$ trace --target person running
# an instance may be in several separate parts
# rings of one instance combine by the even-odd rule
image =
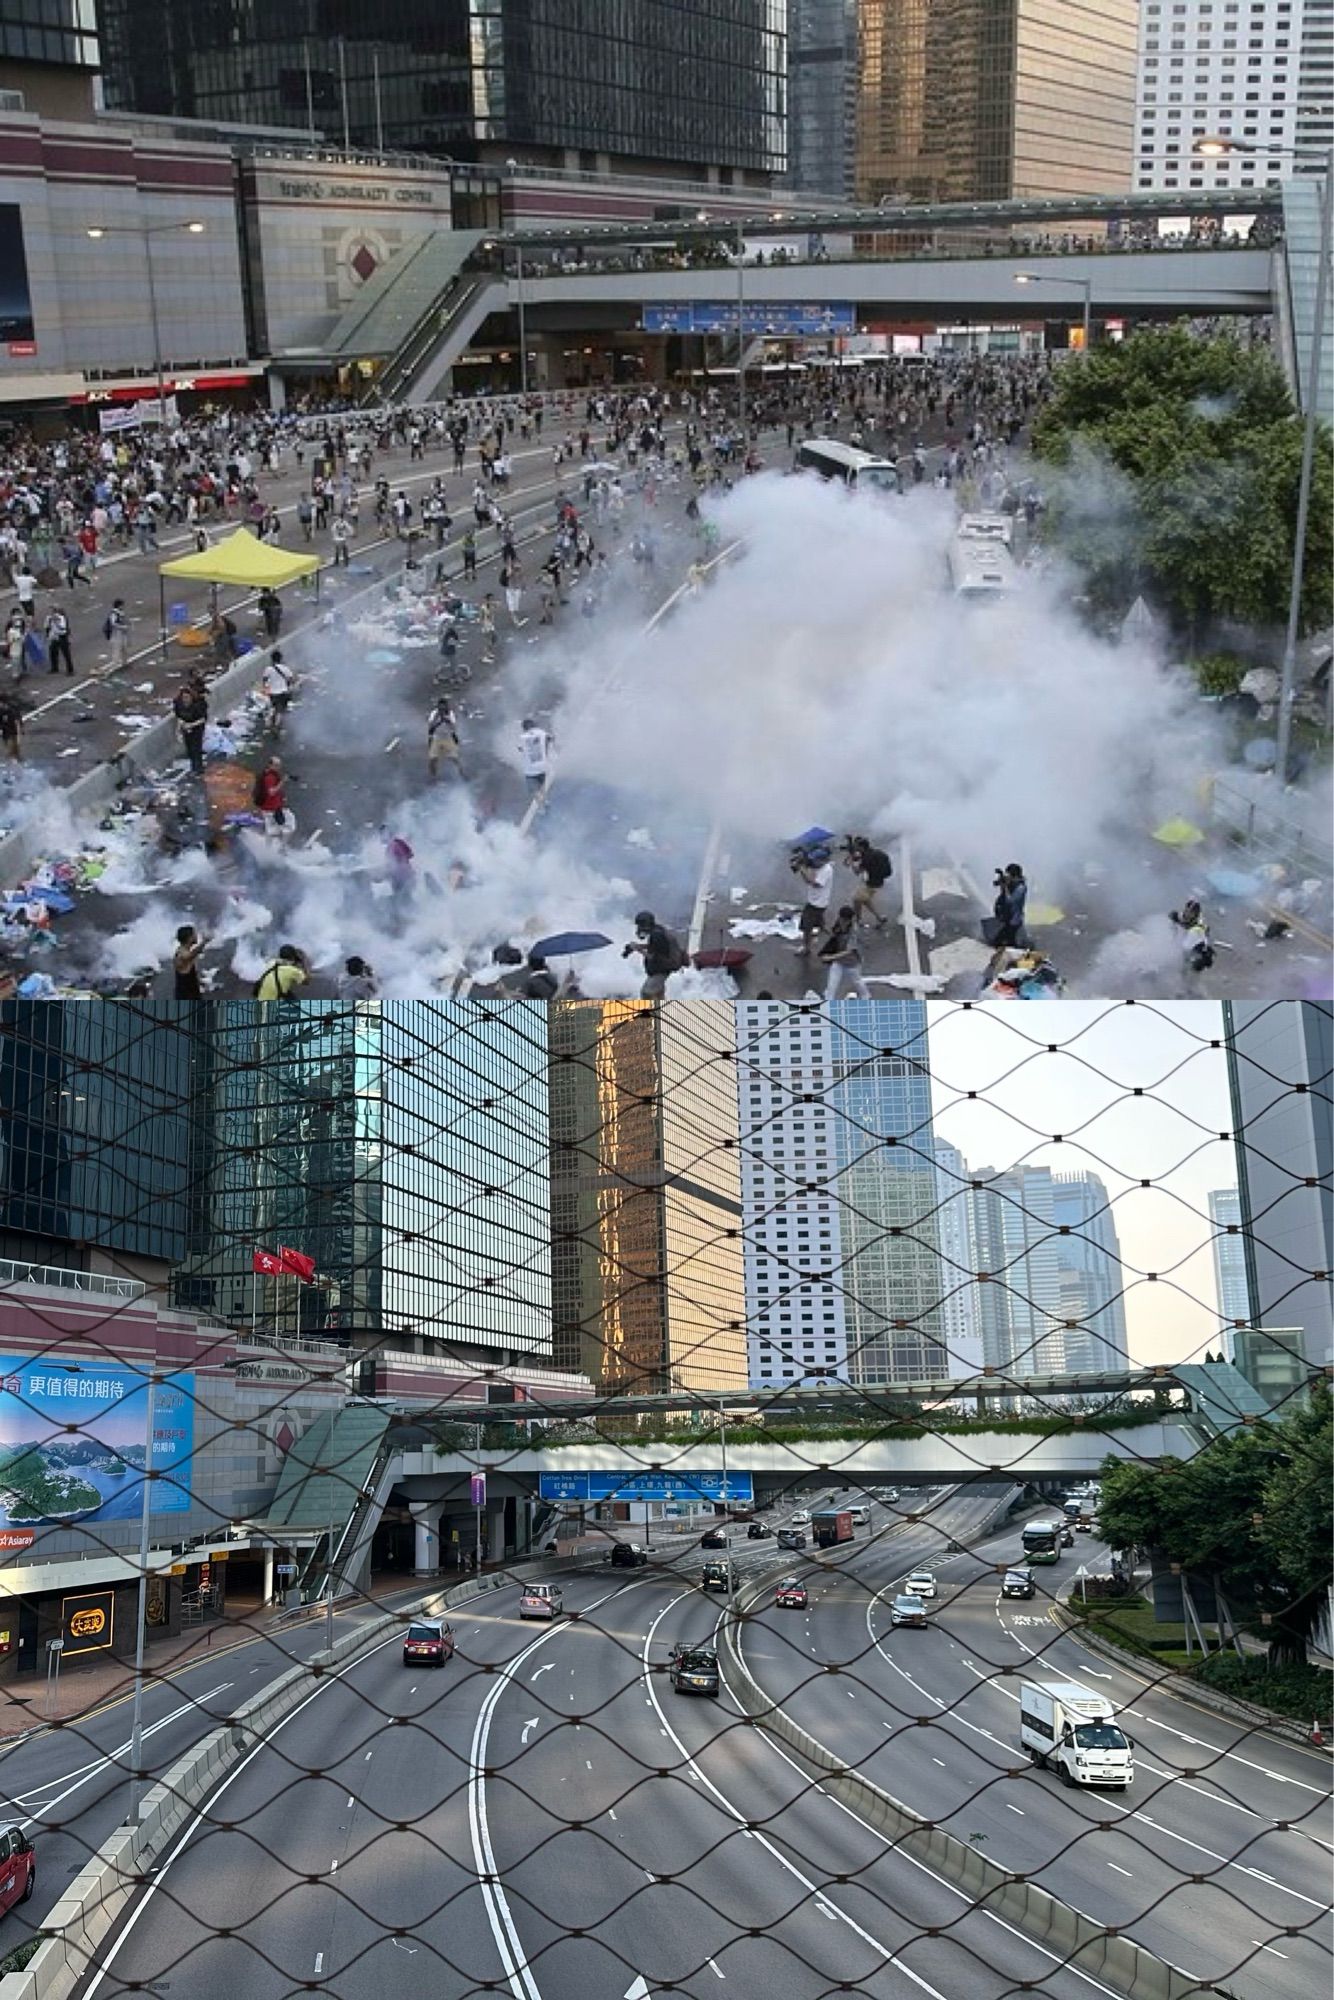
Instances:
[[[524,778],[530,793],[539,799],[545,792],[549,783],[551,753],[554,747],[554,740],[550,732],[532,718],[525,718],[522,724],[520,746]]]
[[[797,871],[806,886],[806,897],[799,916],[800,943],[794,948],[796,955],[809,959],[814,941],[825,931],[829,905],[831,900],[834,871],[828,850],[821,848],[807,851],[802,857]]]
[[[858,923],[884,930],[889,921],[878,905],[877,896],[892,875],[892,863],[886,850],[876,847],[865,836],[857,836],[850,842],[848,864],[859,881],[852,897],[852,905],[856,911]]]
[[[287,808],[283,767],[278,757],[270,757],[256,777],[252,796],[255,809],[260,813],[265,833],[280,838],[290,830],[290,818]]]
[[[177,1001],[203,999],[199,962],[208,942],[194,926],[186,924],[178,928],[173,956],[173,998]]]
[[[286,664],[281,650],[275,648],[265,666],[262,678],[262,689],[270,705],[270,720],[272,731],[276,736],[281,734],[294,691],[295,675]]]
[[[846,904],[840,907],[834,923],[819,950],[819,959],[828,969],[824,999],[826,1003],[835,1002],[844,988],[854,997],[868,998],[869,994],[863,978],[861,948],[858,939],[858,913],[854,904]]]
[[[427,720],[427,750],[429,775],[434,781],[438,776],[441,762],[451,766],[457,775],[462,778],[460,741],[456,716],[449,703],[442,696],[434,703]]]
[[[204,769],[204,738],[209,716],[209,705],[203,682],[192,675],[178,692],[173,701],[173,711],[180,733],[182,745],[191,771],[200,776]]]
[[[308,983],[310,975],[309,960],[299,948],[289,943],[281,946],[276,958],[254,984],[253,998],[263,1001],[277,1001],[293,997]]]

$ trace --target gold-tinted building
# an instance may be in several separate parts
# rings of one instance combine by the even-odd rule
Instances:
[[[981,200],[1121,191],[1131,187],[1139,0],[861,0],[856,175],[859,199]]]
[[[549,1009],[554,1364],[582,1371],[607,1393],[740,1390],[747,1386],[744,1267],[738,1152],[739,1122],[730,1009],[719,1003],[553,1002]]]

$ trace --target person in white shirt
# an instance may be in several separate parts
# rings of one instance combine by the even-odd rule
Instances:
[[[551,733],[531,718],[524,718],[520,738],[520,749],[524,776],[530,792],[537,796],[545,791],[549,777],[549,763],[553,742]]]
[[[800,943],[795,949],[797,955],[806,958],[810,957],[814,941],[825,931],[835,872],[827,849],[814,849],[806,854],[798,871],[806,887],[806,897],[799,919]]]

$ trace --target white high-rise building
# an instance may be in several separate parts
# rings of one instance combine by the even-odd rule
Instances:
[[[939,1206],[936,1221],[941,1263],[939,1323],[950,1377],[959,1378],[980,1372],[983,1362],[982,1331],[978,1314],[976,1273],[978,1268],[974,1197],[968,1168],[958,1148],[937,1137],[934,1145]]]
[[[848,1378],[841,1216],[834,1134],[839,1113],[831,1099],[833,1072],[829,1017],[818,1009],[805,1013],[775,1002],[738,1002],[736,1016],[741,1178],[750,1384],[759,1391],[819,1377]]]
[[[1234,1335],[1238,1327],[1247,1325],[1252,1318],[1240,1191],[1234,1187],[1208,1193],[1208,1209],[1213,1228],[1212,1251],[1222,1333],[1221,1345],[1229,1360],[1235,1352]]]
[[[1307,170],[1319,170],[1334,127],[1334,0],[1143,0],[1140,12],[1134,187],[1146,191],[1261,187],[1292,172],[1294,150]],[[1194,151],[1197,140],[1219,134],[1235,139],[1246,149],[1206,158]]]

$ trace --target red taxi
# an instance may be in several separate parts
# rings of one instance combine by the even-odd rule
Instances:
[[[441,1667],[453,1656],[455,1642],[451,1628],[437,1620],[415,1620],[408,1627],[403,1644],[403,1665],[408,1666],[430,1666]]]
[[[781,1581],[777,1587],[774,1601],[777,1608],[807,1609],[809,1604],[807,1587],[795,1578],[788,1578]]]

